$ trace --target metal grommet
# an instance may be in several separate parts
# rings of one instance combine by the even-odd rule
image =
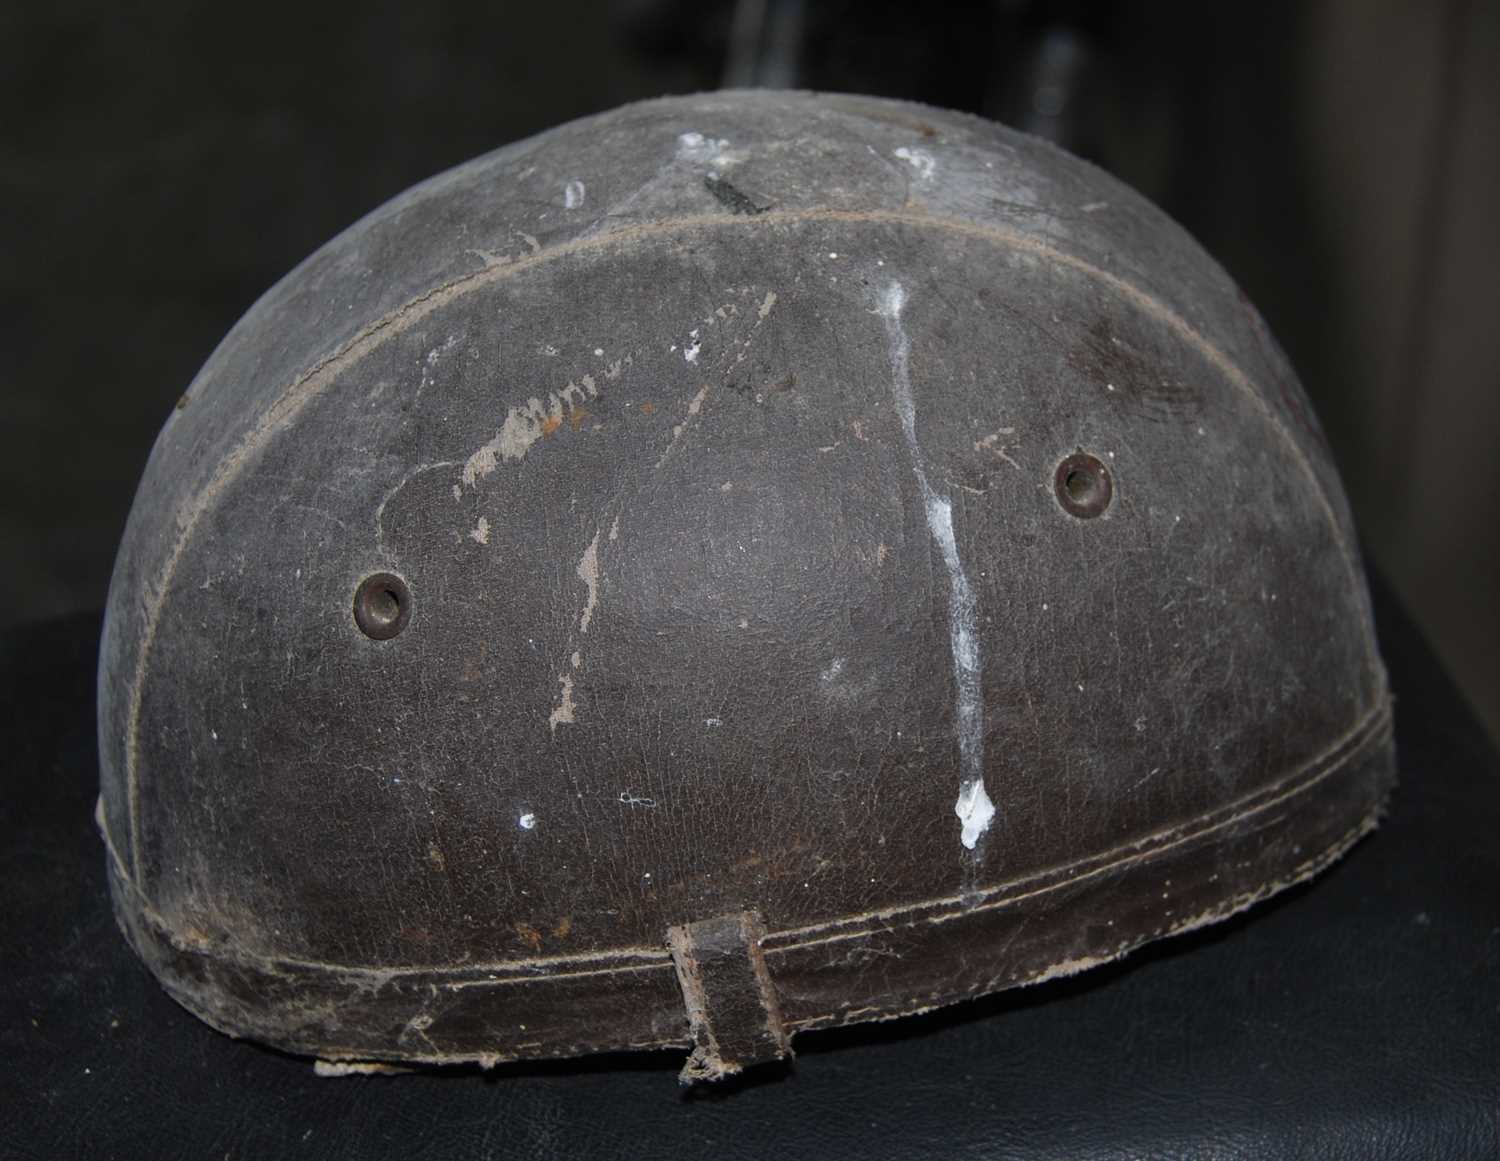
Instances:
[[[1113,493],[1113,485],[1109,471],[1103,462],[1091,454],[1080,452],[1067,457],[1058,464],[1054,477],[1055,492],[1059,503],[1066,512],[1079,519],[1087,519],[1099,516],[1110,506]]]
[[[393,573],[379,572],[366,577],[359,585],[354,597],[353,606],[354,619],[360,630],[373,640],[385,640],[395,637],[406,627],[411,615],[411,593],[404,580]]]

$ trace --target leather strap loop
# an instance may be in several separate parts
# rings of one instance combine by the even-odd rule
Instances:
[[[668,941],[682,992],[695,1046],[679,1077],[685,1085],[701,1080],[719,1080],[750,1065],[791,1055],[789,1039],[783,1027],[779,1006],[760,946],[766,930],[758,913],[742,911],[668,929]]]

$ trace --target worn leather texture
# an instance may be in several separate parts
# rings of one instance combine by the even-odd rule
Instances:
[[[1324,876],[1223,924],[1146,947],[1112,966],[916,1018],[802,1036],[795,1061],[751,1070],[706,1093],[677,1087],[681,1053],[666,1052],[389,1077],[317,1078],[309,1062],[219,1035],[173,1003],[125,945],[112,919],[93,811],[97,781],[93,688],[98,622],[84,617],[11,631],[0,642],[0,705],[4,705],[3,922],[0,1004],[0,1156],[120,1158],[529,1158],[582,1157],[853,1158],[1386,1157],[1490,1158],[1500,1154],[1500,843],[1500,759],[1410,623],[1376,585],[1378,625],[1395,692],[1400,781],[1383,826]]]
[[[220,1029],[329,1059],[488,1062],[693,1042],[667,931],[755,911],[765,926],[713,1008],[779,1011],[786,1035],[916,1012],[1100,965],[1147,941],[1221,919],[1321,870],[1372,827],[1392,780],[1389,705],[1351,523],[1330,455],[1292,370],[1231,278],[1158,208],[1083,161],[993,123],[901,102],[792,93],[718,93],[632,105],[511,145],[412,189],[330,242],[252,307],[191,385],[157,441],[121,545],[101,657],[101,810],[121,926],[173,995]]]

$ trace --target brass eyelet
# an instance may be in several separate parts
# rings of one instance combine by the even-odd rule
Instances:
[[[1054,477],[1055,492],[1059,503],[1066,512],[1079,519],[1091,519],[1104,513],[1112,501],[1113,485],[1109,470],[1100,459],[1088,453],[1078,452],[1063,459],[1057,466]]]
[[[366,577],[360,584],[354,596],[353,611],[355,622],[365,635],[375,640],[389,640],[402,632],[410,620],[412,599],[408,586],[402,578],[390,572],[378,572]]]

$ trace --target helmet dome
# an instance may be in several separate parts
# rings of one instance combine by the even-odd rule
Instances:
[[[1393,776],[1389,708],[1350,517],[1323,436],[1285,359],[1232,281],[1166,216],[1106,175],[1050,146],[978,119],[892,101],[778,93],[725,93],[632,105],[504,148],[413,188],[332,240],[263,297],[211,357],[161,432],[131,513],[111,591],[100,665],[101,820],[121,926],[172,996],[219,1029],[334,1060],[486,1061],[692,1044],[687,1076],[712,1076],[786,1052],[796,1031],[899,1015],[1089,967],[1157,937],[1218,919],[1317,871],[1373,825]]]

